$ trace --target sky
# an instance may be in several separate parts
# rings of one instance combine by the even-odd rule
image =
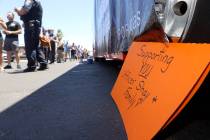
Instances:
[[[93,19],[94,9],[94,0],[40,0],[42,4],[43,8],[43,26],[46,28],[61,29],[64,34],[64,40],[69,40],[71,44],[73,42],[75,42],[78,46],[79,44],[88,49],[90,50],[92,49],[93,39],[94,23]],[[6,16],[7,12],[9,11],[13,11],[14,7],[20,7],[24,4],[24,0],[0,0],[0,17],[7,21]],[[24,43],[23,39],[23,35],[20,35],[20,44]],[[16,21],[20,21],[18,16],[16,15],[15,14],[15,19]]]

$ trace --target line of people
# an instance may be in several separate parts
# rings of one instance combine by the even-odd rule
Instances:
[[[50,64],[55,63],[55,59],[59,63],[63,61],[66,62],[67,58],[72,59],[81,59],[87,56],[87,50],[82,48],[81,46],[76,46],[74,43],[70,46],[68,42],[69,41],[63,42],[62,37],[62,32],[58,31],[56,37],[53,30],[42,30],[41,32],[42,23],[43,9],[40,0],[25,0],[23,6],[19,8],[14,8],[14,10],[23,22],[25,47],[26,57],[28,61],[27,68],[22,71],[25,72],[33,72],[37,70],[44,70],[48,69],[48,60]],[[19,54],[19,44],[18,35],[21,34],[21,26],[18,22],[14,21],[14,12],[8,12],[7,16],[8,22],[5,23],[0,17],[0,26],[3,30],[3,32],[6,36],[4,41],[0,31],[0,72],[4,69],[8,69],[12,68],[11,63],[11,56],[13,52],[16,56],[17,68],[20,69],[21,67],[19,63],[20,59]],[[2,46],[7,52],[8,63],[3,69],[2,63]],[[39,68],[37,69],[38,64],[39,64]],[[55,48],[57,44],[57,49]]]
[[[40,37],[41,47],[45,55],[45,60],[51,64],[57,61],[57,63],[65,62],[69,59],[70,60],[77,60],[85,58],[87,58],[88,54],[88,53],[87,49],[81,47],[80,45],[76,46],[73,42],[71,46],[69,42],[70,41],[63,41],[62,36],[59,35],[60,30],[59,32],[58,30],[56,37],[54,34],[54,30],[53,29],[49,29],[47,30],[44,28],[42,28],[42,33],[41,31]]]

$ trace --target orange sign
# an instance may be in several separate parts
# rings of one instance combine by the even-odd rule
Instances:
[[[189,44],[171,43],[167,44],[159,43],[154,43],[134,42],[130,48],[129,52],[113,89],[112,95],[119,109],[122,116],[129,140],[152,139],[160,130],[166,126],[173,120],[189,101],[196,92],[196,91],[202,83],[210,69],[209,63],[210,61],[210,45],[204,44]]]

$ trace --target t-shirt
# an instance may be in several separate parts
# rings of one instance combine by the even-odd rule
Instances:
[[[58,45],[57,49],[60,50],[64,51],[64,45],[62,40],[61,39],[58,43]]]
[[[9,21],[5,24],[7,25],[7,30],[10,31],[16,31],[20,29],[21,29],[21,27],[19,23],[15,21]],[[6,38],[18,38],[18,35],[16,34],[9,34],[11,35],[6,35]]]

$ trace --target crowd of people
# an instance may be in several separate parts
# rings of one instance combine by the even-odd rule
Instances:
[[[55,61],[58,63],[65,62],[68,60],[80,60],[88,57],[88,50],[80,45],[76,45],[73,41],[72,45],[69,40],[63,40],[61,30],[58,30],[56,35],[54,34],[54,30],[52,29],[45,29],[43,26],[42,29],[40,36],[40,45],[43,52],[45,56],[45,60],[51,64],[55,62]]]
[[[48,64],[52,64],[56,62],[58,63],[65,62],[68,60],[76,60],[80,59],[87,58],[88,54],[88,50],[81,46],[74,43],[71,43],[67,40],[63,41],[63,35],[61,31],[62,30],[58,30],[56,34],[55,34],[53,29],[45,29],[42,25],[42,16],[43,10],[41,4],[39,0],[25,0],[24,5],[19,8],[15,8],[14,10],[23,22],[22,26],[16,21],[14,21],[15,15],[13,12],[8,12],[7,17],[8,21],[4,22],[2,18],[0,18],[0,27],[2,30],[2,32],[0,30],[0,71],[3,71],[5,69],[12,69],[11,62],[12,54],[15,54],[16,61],[17,65],[17,69],[21,69],[19,51],[19,36],[22,32],[22,27],[24,30],[24,36],[26,57],[28,61],[27,68],[22,71],[25,72],[33,72],[37,70],[44,70],[48,69]],[[2,53],[3,48],[7,53],[7,65],[3,68]],[[5,39],[3,39],[2,33],[5,34]],[[38,64],[39,68],[37,69]]]

